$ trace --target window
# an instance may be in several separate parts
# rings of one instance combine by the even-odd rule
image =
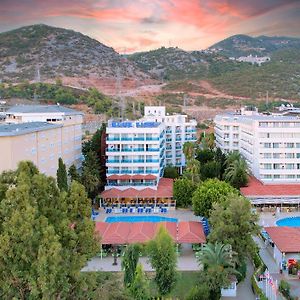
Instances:
[[[263,147],[266,148],[271,148],[271,143],[263,143]]]
[[[262,157],[266,159],[270,159],[272,156],[272,154],[270,153],[264,153],[263,152]]]
[[[287,153],[284,155],[286,156],[284,157],[289,159],[294,158],[294,153]]]
[[[278,159],[280,158],[280,153],[273,153],[273,158]]]
[[[273,143],[273,148],[279,148],[280,147],[280,143]]]
[[[272,169],[272,164],[270,163],[266,163],[268,164],[263,164],[263,168],[266,169]]]
[[[278,174],[276,174],[272,177],[275,179],[279,179],[280,177],[280,175]]]
[[[273,169],[281,169],[281,165],[277,163],[273,164]]]
[[[286,169],[294,169],[294,164],[286,164]]]
[[[294,179],[295,177],[295,175],[292,175],[290,174],[285,177],[289,179]]]
[[[271,174],[270,174],[263,175],[263,178],[266,179],[271,179],[272,177],[272,175]]]
[[[294,143],[286,143],[286,147],[289,148],[294,148]]]

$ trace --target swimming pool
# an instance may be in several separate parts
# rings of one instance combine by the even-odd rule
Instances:
[[[300,217],[287,217],[289,218],[284,218],[279,220],[276,222],[277,226],[281,226],[296,227],[300,227]]]
[[[137,222],[178,222],[178,219],[159,216],[113,216],[111,217],[107,217],[105,221],[105,222],[109,223],[122,222],[136,223]]]

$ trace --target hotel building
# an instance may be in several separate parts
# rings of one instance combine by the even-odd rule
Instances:
[[[165,114],[165,107],[157,106],[146,106],[144,117],[136,121],[125,121],[119,122],[110,120],[106,129],[107,137],[106,141],[107,147],[106,153],[107,159],[106,163],[107,171],[107,184],[104,191],[101,195],[103,199],[126,199],[163,198],[172,198],[172,181],[162,178],[164,170],[166,165],[173,165],[177,167],[181,170],[185,163],[182,147],[185,141],[196,141],[196,126],[197,124],[195,120],[187,121],[187,115],[174,115],[170,116]]]
[[[257,113],[257,109],[251,110],[245,108],[237,113],[218,115],[215,118],[215,128],[216,146],[226,153],[233,151],[239,151],[246,161],[252,174],[260,181],[265,184],[270,183],[274,184],[283,183],[293,183],[300,182],[300,119],[296,117],[275,115],[265,115]]]
[[[67,167],[70,167],[73,163],[77,168],[81,167],[82,158],[81,149],[82,133],[81,126],[83,117],[83,113],[57,105],[21,105],[10,108],[6,113],[6,122],[0,126],[0,143],[2,151],[0,167],[0,171],[16,168],[19,161],[26,160],[30,160],[35,163],[42,173],[53,176],[55,176],[58,165],[58,157],[62,158]]]

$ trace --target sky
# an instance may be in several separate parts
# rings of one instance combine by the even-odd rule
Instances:
[[[154,49],[161,47],[177,47],[187,50],[197,50],[204,49],[221,40],[235,34],[247,34],[252,36],[265,35],[271,36],[280,35],[300,37],[300,0],[0,0],[0,32],[17,28],[23,26],[41,23],[75,30],[94,38],[121,53],[129,53]]]

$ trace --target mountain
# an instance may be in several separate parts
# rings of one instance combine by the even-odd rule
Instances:
[[[185,51],[181,49],[172,47],[168,48],[163,47],[158,49],[146,52],[135,53],[127,56],[129,60],[134,62],[139,68],[145,72],[149,73],[153,76],[160,79],[171,80],[185,79],[202,78],[207,76],[210,68],[214,63],[222,61],[223,62],[229,62],[228,58],[223,57],[217,54],[209,54],[204,51]]]
[[[24,27],[14,30],[8,32],[0,33],[0,72],[2,81],[8,81],[19,82],[23,80],[27,80],[32,81],[36,79],[48,80],[57,77],[89,78],[98,79],[115,79],[118,75],[123,79],[141,80],[150,79],[149,75],[143,72],[132,62],[120,55],[113,49],[89,37],[74,31],[40,24]]]
[[[233,57],[246,56],[251,54],[261,56],[271,55],[275,52],[279,50],[288,49],[292,48],[295,49],[300,49],[300,38],[286,37],[270,37],[264,36],[252,37],[245,35],[234,35],[215,44],[208,48],[208,50],[216,50],[216,52],[222,55],[225,55],[229,57]]]

